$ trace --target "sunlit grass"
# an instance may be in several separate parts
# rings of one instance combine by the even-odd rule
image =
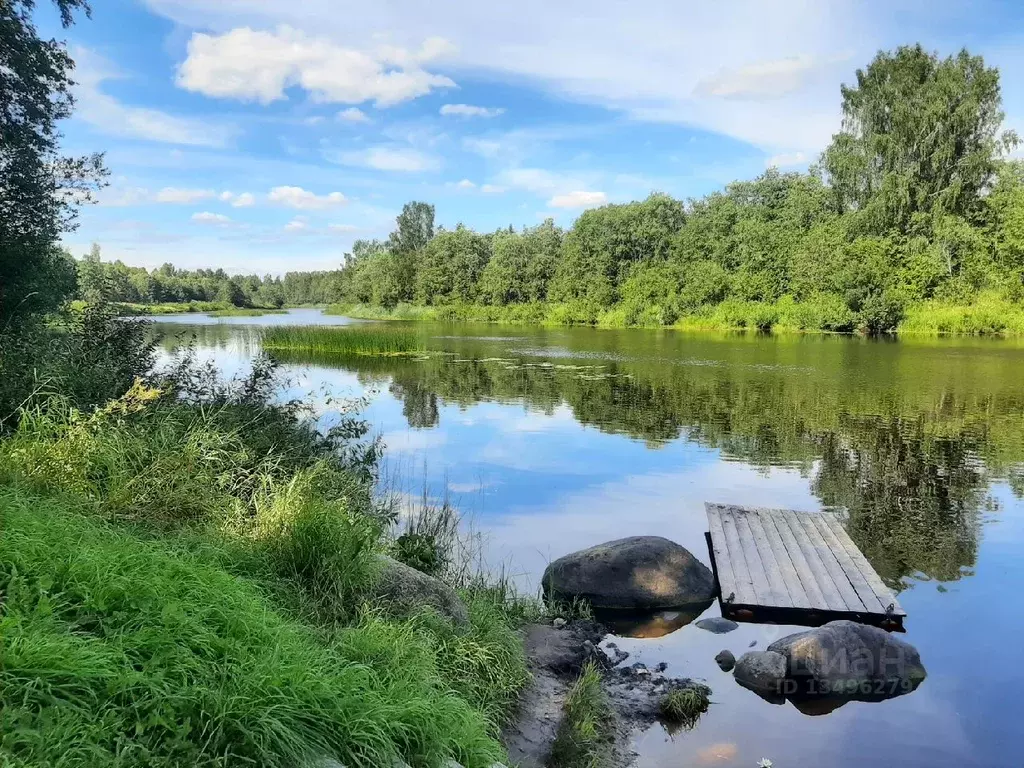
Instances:
[[[905,318],[899,329],[900,334],[931,335],[1024,335],[1024,307],[995,295],[982,294],[970,305],[954,304],[935,300],[922,302],[908,306]]]
[[[263,347],[268,350],[300,351],[322,354],[382,356],[393,356],[411,354],[425,351],[425,345],[418,334],[409,330],[377,325],[358,325],[349,327],[310,326],[304,327],[294,326],[267,328],[263,335]]]

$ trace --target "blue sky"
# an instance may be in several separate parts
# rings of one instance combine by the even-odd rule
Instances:
[[[738,0],[696,3],[683,0],[523,0],[518,3],[394,0],[95,0],[93,18],[60,32],[49,9],[39,11],[42,30],[66,38],[78,63],[78,113],[64,128],[69,152],[105,151],[112,182],[65,242],[77,256],[99,241],[105,257],[137,265],[221,266],[235,273],[334,268],[356,238],[386,237],[403,202],[416,199],[435,203],[439,225],[463,223],[481,230],[535,224],[550,216],[566,226],[586,207],[641,198],[654,189],[682,197],[702,195],[736,179],[754,177],[772,163],[784,168],[806,168],[839,126],[839,87],[879,49],[918,41],[945,54],[966,46],[1002,69],[1008,126],[1024,127],[1024,70],[1018,50],[1024,28],[1024,4],[1011,0],[968,2],[909,0]]]

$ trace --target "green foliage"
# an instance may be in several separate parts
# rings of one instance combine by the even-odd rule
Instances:
[[[71,71],[74,65],[63,43],[40,38],[32,18],[35,3],[30,0],[8,0],[0,5],[0,47],[3,51],[3,65],[0,69],[0,202],[0,329],[31,321],[37,315],[57,309],[75,291],[74,272],[66,255],[57,247],[61,234],[74,229],[78,204],[88,201],[105,174],[100,155],[78,158],[63,157],[60,152],[58,123],[72,114],[73,104]],[[75,9],[89,10],[85,0],[57,0],[64,27],[71,25]]]
[[[454,231],[441,231],[430,241],[421,253],[417,272],[416,297],[419,302],[426,304],[472,303],[478,298],[478,283],[490,256],[491,238],[474,232],[460,224]]]
[[[400,355],[423,352],[425,348],[419,335],[406,329],[377,325],[355,325],[346,327],[316,326],[280,326],[266,328],[263,334],[263,347],[268,350],[300,350],[324,354],[385,355]]]
[[[980,194],[994,176],[999,153],[1014,147],[1018,138],[1011,132],[999,134],[1003,120],[998,69],[985,67],[983,60],[964,51],[943,60],[918,45],[900,47],[894,52],[880,52],[865,70],[858,70],[856,86],[842,86],[844,125],[824,155],[824,164],[841,207],[856,211],[865,230],[878,233],[908,225],[915,213],[966,216],[976,210]]]
[[[17,422],[19,408],[58,393],[65,402],[78,407],[87,407],[121,395],[137,377],[148,371],[153,361],[153,345],[148,341],[145,323],[117,318],[117,311],[109,305],[88,305],[79,312],[57,319],[50,326],[26,325],[0,332],[0,433]]]
[[[100,263],[97,251],[78,266],[83,293],[119,301],[220,300],[239,306],[330,303],[360,317],[611,326],[665,326],[891,333],[924,302],[970,307],[984,294],[1016,307],[1024,298],[1024,164],[1002,159],[1018,138],[1000,131],[1002,112],[998,71],[965,52],[943,59],[916,46],[881,53],[842,90],[843,128],[817,164],[805,173],[784,173],[775,168],[700,199],[683,202],[657,192],[642,201],[585,210],[565,233],[550,220],[536,227],[482,234],[463,226],[435,231],[433,206],[418,201],[405,205],[387,241],[357,241],[338,271],[287,274],[284,278],[230,277],[220,271],[179,272],[169,265],[150,271]],[[964,327],[1000,327],[1012,333],[1015,323],[971,322]]]
[[[494,235],[491,242],[492,254],[481,275],[480,284],[480,300],[486,303],[500,305],[544,301],[547,295],[548,286],[554,272],[564,235],[561,229],[555,226],[553,220],[548,219],[541,225],[519,233],[500,231]]]

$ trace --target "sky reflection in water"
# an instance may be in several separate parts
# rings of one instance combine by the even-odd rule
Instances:
[[[415,326],[432,341],[427,347],[457,353],[426,360],[284,356],[294,394],[372,395],[364,414],[389,447],[385,473],[411,496],[449,494],[485,537],[488,563],[510,567],[524,589],[534,589],[546,563],[567,552],[624,535],[656,534],[678,541],[706,561],[704,501],[815,510],[829,507],[845,517],[849,531],[908,611],[906,638],[918,647],[930,676],[916,692],[884,703],[849,703],[826,716],[807,716],[790,705],[772,706],[737,685],[712,662],[717,651],[762,648],[796,628],[749,625],[723,636],[688,626],[660,638],[620,640],[634,661],[669,662],[669,672],[708,680],[715,703],[693,731],[670,736],[658,726],[638,737],[639,766],[752,766],[765,756],[777,765],[1017,766],[1022,763],[1013,748],[1018,727],[1014,690],[1024,682],[1019,591],[1024,585],[1024,468],[1024,349],[1015,342],[971,341],[882,342],[813,336],[768,339],[629,331],[551,330]],[[195,326],[196,317],[163,326],[170,338],[196,334],[200,356],[234,374],[258,348],[257,325],[286,322],[325,322],[314,309],[289,315],[233,319],[246,322]],[[324,423],[335,417],[325,405]]]

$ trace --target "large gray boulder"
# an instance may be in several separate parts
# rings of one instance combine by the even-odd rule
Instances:
[[[842,620],[830,623],[818,628],[785,637],[771,644],[768,649],[786,657],[788,677],[804,682],[808,690],[817,695],[869,698],[887,698],[912,691],[926,678],[926,672],[917,650],[910,644],[877,627]]]
[[[435,578],[386,556],[381,556],[379,573],[372,595],[376,599],[385,603],[392,614],[401,617],[411,616],[425,607],[431,608],[450,619],[461,629],[469,626],[468,609],[452,588]]]
[[[560,601],[585,600],[595,608],[645,610],[654,610],[710,602],[715,592],[714,578],[710,570],[683,547],[665,538],[653,536],[642,536],[615,540],[567,555],[552,562],[543,573],[543,586],[548,597]]]
[[[787,674],[787,659],[781,654],[770,650],[768,651],[755,651],[744,653],[735,664],[733,672],[736,681],[745,687],[765,696],[781,696],[784,691]]]

